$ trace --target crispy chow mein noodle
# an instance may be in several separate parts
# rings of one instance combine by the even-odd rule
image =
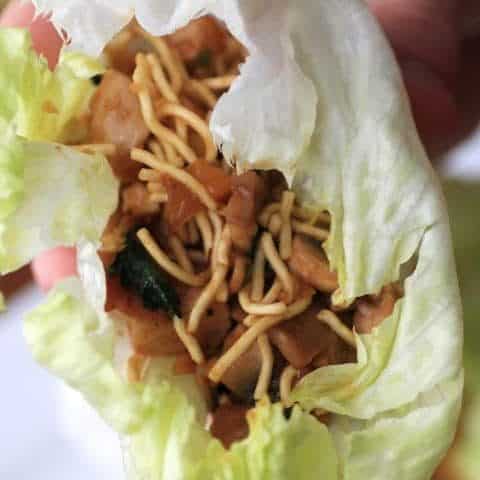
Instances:
[[[122,167],[120,205],[105,230],[100,253],[108,273],[107,294],[109,310],[121,311],[128,319],[130,339],[134,352],[128,362],[128,377],[132,382],[141,381],[152,357],[176,355],[174,375],[193,374],[207,395],[214,424],[217,410],[228,416],[229,409],[248,408],[266,397],[289,408],[291,391],[309,372],[327,365],[356,361],[355,331],[368,332],[391,313],[400,294],[388,286],[377,296],[348,301],[343,298],[335,272],[331,272],[324,246],[331,225],[329,212],[308,210],[277,172],[255,171],[237,173],[217,149],[207,123],[219,97],[232,85],[247,52],[210,17],[192,29],[188,25],[177,34],[157,39],[133,24],[116,37],[105,51],[112,67],[104,76],[94,97],[95,105],[106,105],[114,82],[130,85],[121,92],[130,106],[129,114],[113,105],[108,113],[109,126],[76,149],[89,153],[96,152],[106,155],[115,170]],[[123,57],[129,43],[137,40],[145,48]],[[120,138],[114,127],[117,122],[119,131],[127,124],[132,138]],[[248,432],[244,415],[240,424],[231,427]],[[208,35],[198,36],[199,27],[208,23]]]

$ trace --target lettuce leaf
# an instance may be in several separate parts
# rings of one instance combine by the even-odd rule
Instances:
[[[337,444],[342,472],[340,478],[347,480],[378,478],[394,478],[414,480],[430,479],[436,467],[431,458],[443,458],[453,438],[451,424],[458,417],[460,406],[458,400],[461,395],[463,384],[462,378],[457,378],[420,395],[415,401],[394,411],[384,413],[371,420],[362,421],[340,416],[335,417],[331,430]]]
[[[303,202],[317,209],[328,209],[332,215],[332,229],[326,247],[331,264],[338,273],[343,296],[348,299],[379,292],[384,285],[401,279],[405,287],[405,296],[397,302],[394,313],[369,335],[357,335],[358,363],[329,367],[312,372],[294,388],[293,397],[305,409],[320,407],[334,412],[333,430],[340,466],[339,478],[371,479],[382,478],[428,478],[452,438],[458,416],[463,378],[461,309],[445,204],[436,178],[416,132],[398,66],[382,32],[361,0],[273,2],[247,0],[158,2],[152,0],[91,3],[38,0],[41,10],[53,9],[53,20],[68,31],[74,45],[97,55],[107,40],[136,14],[141,25],[154,34],[167,34],[205,12],[216,14],[251,52],[238,78],[214,109],[209,126],[227,158],[235,160],[238,168],[277,168],[283,172]],[[168,445],[164,443],[164,462],[169,462]],[[230,476],[243,479],[241,467]],[[423,449],[416,442],[407,442],[416,434]],[[375,471],[373,457],[383,468]]]
[[[41,252],[59,245],[73,245],[82,239],[98,241],[110,216],[117,206],[118,182],[115,178],[106,159],[100,155],[86,155],[64,146],[38,142],[27,142],[17,137],[17,143],[22,152],[21,157],[24,163],[21,181],[22,200],[18,202],[15,210],[3,218],[0,225],[0,272],[6,273],[17,269]]]
[[[97,241],[117,203],[118,184],[105,158],[101,155],[89,156],[70,148],[49,142],[79,141],[85,133],[79,119],[85,112],[90,97],[95,89],[89,77],[104,70],[99,63],[81,54],[63,53],[55,72],[50,71],[45,60],[38,57],[32,49],[30,33],[19,29],[1,29],[0,34],[0,264],[0,273],[7,273],[20,267],[44,250],[60,245],[72,245],[82,239]]]

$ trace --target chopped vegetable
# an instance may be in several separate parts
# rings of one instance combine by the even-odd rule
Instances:
[[[165,276],[140,243],[136,239],[134,230],[127,235],[126,248],[120,252],[110,268],[110,274],[119,276],[121,285],[125,288],[134,292],[140,296],[143,302],[144,307],[153,311],[161,309],[165,311],[172,316],[178,313],[179,300],[176,291],[169,283]]]

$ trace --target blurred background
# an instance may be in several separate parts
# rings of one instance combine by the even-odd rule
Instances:
[[[22,337],[22,319],[25,313],[41,301],[43,295],[33,283],[30,272],[28,268],[11,276],[0,278],[0,288],[7,297],[8,310],[0,315],[0,378],[4,379],[0,398],[0,479],[11,480],[76,480],[123,479],[122,462],[118,439],[76,392],[63,384],[34,363]],[[480,201],[480,130],[449,154],[441,164],[440,170],[451,217],[455,249],[465,312],[465,340],[466,391],[461,424],[455,443],[436,475],[434,480],[478,480],[480,476],[480,351],[480,328],[476,317],[480,312],[480,216],[478,212]],[[0,10],[6,1],[0,0]]]

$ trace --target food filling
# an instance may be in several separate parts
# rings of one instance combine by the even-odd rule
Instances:
[[[113,39],[104,52],[109,68],[101,78],[92,79],[99,85],[90,105],[89,140],[76,147],[86,152],[99,151],[105,154],[121,183],[120,204],[104,232],[100,252],[107,274],[107,311],[117,313],[124,320],[133,352],[128,361],[128,378],[133,382],[142,380],[153,357],[174,357],[174,374],[195,376],[210,408],[208,428],[226,447],[248,435],[246,412],[267,396],[271,402],[282,402],[288,415],[290,392],[297,382],[317,368],[356,361],[354,332],[368,333],[390,315],[401,292],[397,286],[387,286],[376,296],[363,297],[348,305],[337,300],[342,297],[336,273],[331,269],[323,246],[329,234],[330,214],[306,209],[278,171],[236,172],[217,149],[208,126],[210,114],[220,96],[232,86],[247,52],[214,18],[204,17],[167,37],[153,37],[133,23]],[[312,411],[322,421],[329,421],[324,411]]]

